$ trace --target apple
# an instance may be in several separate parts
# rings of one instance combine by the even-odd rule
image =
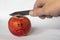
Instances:
[[[13,16],[9,19],[8,24],[9,31],[14,35],[17,36],[24,36],[28,35],[29,31],[30,33],[31,25],[30,20],[26,17],[25,16],[15,15],[17,16]]]

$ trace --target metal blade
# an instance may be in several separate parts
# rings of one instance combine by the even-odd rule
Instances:
[[[25,11],[18,11],[11,14],[10,13],[11,16],[18,15],[18,14],[21,15],[29,15],[29,11],[31,10],[27,10]]]

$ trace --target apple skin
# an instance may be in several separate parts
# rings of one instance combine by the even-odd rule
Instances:
[[[14,16],[10,18],[8,22],[8,28],[11,33],[16,36],[25,36],[29,34],[31,28],[31,24],[29,19],[27,17],[23,16]]]

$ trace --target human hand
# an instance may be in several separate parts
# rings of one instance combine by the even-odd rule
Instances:
[[[40,18],[44,18],[48,17],[46,18],[56,17],[60,15],[60,0],[37,0],[32,11],[31,11],[28,13],[32,16],[39,16]]]

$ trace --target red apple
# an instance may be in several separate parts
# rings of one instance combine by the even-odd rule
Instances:
[[[8,22],[8,27],[11,33],[16,36],[24,36],[28,34],[30,32],[31,26],[30,20],[26,17],[24,16],[14,16],[10,18]]]

